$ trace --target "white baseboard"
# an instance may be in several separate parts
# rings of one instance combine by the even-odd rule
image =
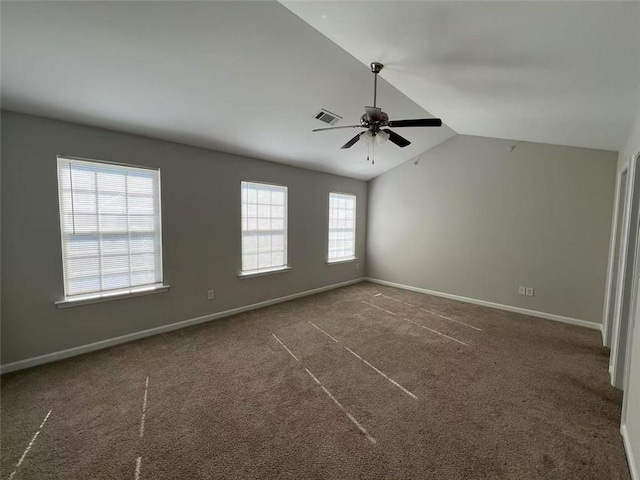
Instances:
[[[622,424],[620,430],[621,434],[623,438],[624,447],[626,452],[630,472],[631,476],[631,480],[640,480],[640,474],[636,463],[634,458],[626,425]]]
[[[581,320],[549,313],[536,311],[477,299],[425,289],[368,277],[364,280],[375,283],[431,295],[489,307],[512,312],[561,322],[580,326],[592,329],[601,330],[602,325],[598,323]]]
[[[203,316],[153,328],[101,341],[18,361],[0,366],[0,374],[7,373],[75,356],[116,345],[202,323],[256,309],[319,293],[364,281],[364,276],[356,279],[326,286],[265,301]]]

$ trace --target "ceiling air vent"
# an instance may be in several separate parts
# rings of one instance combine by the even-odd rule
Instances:
[[[343,118],[339,116],[324,109],[322,109],[313,117],[319,120],[330,125],[334,125],[339,122]]]

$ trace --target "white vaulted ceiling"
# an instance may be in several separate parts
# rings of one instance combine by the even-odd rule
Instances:
[[[376,58],[387,65],[381,76],[424,108],[441,117],[458,133],[612,150],[621,148],[640,98],[640,2],[548,2],[544,1],[488,2],[429,1],[421,2],[295,2],[283,1],[284,5],[319,31],[365,64]]]
[[[1,2],[2,108],[149,136],[368,180],[459,133],[613,150],[620,148],[640,99],[640,2],[493,2],[421,1],[211,2]],[[365,162],[367,150],[361,143],[346,151],[338,148],[356,133],[350,129],[311,134],[311,129],[326,126],[311,117],[322,107],[343,116],[342,125],[357,123],[364,106],[372,103],[373,78],[368,66],[373,60],[385,63],[377,103],[394,119],[439,116],[447,124],[441,128],[408,128],[397,131],[413,142],[405,150],[388,143],[377,149],[375,166]]]

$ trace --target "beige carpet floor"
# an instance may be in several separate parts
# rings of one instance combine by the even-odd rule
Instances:
[[[630,479],[619,429],[622,394],[608,383],[608,350],[602,347],[598,331],[367,283],[363,283],[2,376],[0,480],[45,479],[416,479],[560,479],[601,480]]]

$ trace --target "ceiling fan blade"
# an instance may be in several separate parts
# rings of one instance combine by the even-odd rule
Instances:
[[[395,127],[393,128],[404,127],[438,127],[442,126],[442,120],[438,118],[430,118],[426,119],[417,119],[401,120],[389,121],[389,127]]]
[[[403,148],[411,144],[411,142],[394,132],[389,129],[383,129],[383,131],[389,134],[389,141],[390,141],[400,147]]]
[[[347,149],[349,148],[359,141],[361,133],[359,134],[358,134],[351,139],[344,145],[340,148],[343,149]]]
[[[315,128],[310,131],[315,132],[322,132],[326,130],[337,130],[340,128],[366,128],[361,125],[345,125],[341,127],[335,127],[319,128]]]

